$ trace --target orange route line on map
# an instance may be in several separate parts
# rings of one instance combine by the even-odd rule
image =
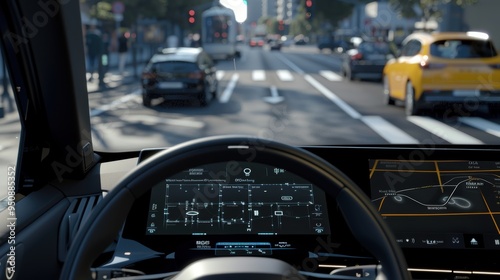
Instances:
[[[384,202],[387,196],[384,196],[381,201],[379,206],[378,211],[380,212]]]
[[[439,168],[438,163],[436,160],[434,163],[435,165],[437,178],[438,178],[439,185],[442,192],[443,193],[444,193],[444,189],[442,184],[440,172]]]
[[[376,170],[377,165],[379,161],[380,160],[375,160],[375,161],[370,173],[369,178],[370,180],[372,177],[372,176]]]
[[[488,210],[490,216],[495,226],[498,233],[500,234],[500,230],[498,224],[497,224],[494,216],[493,216],[494,214],[492,213],[490,208],[486,200],[486,199],[483,194],[482,191],[480,191],[481,195],[486,206]]]

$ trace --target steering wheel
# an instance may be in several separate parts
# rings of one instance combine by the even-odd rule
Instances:
[[[141,163],[124,177],[113,190],[109,192],[95,208],[76,236],[69,250],[60,275],[60,280],[73,279],[92,279],[90,270],[93,262],[116,237],[123,225],[134,202],[161,180],[184,170],[205,164],[227,161],[239,161],[258,162],[270,165],[279,166],[308,180],[325,191],[325,193],[335,199],[352,233],[361,245],[371,253],[380,263],[379,279],[411,279],[404,256],[394,237],[363,191],[336,167],[308,151],[271,140],[244,136],[218,136],[198,139],[186,142],[160,152]],[[199,278],[195,279],[218,279],[216,278]],[[284,269],[279,264],[277,269]]]

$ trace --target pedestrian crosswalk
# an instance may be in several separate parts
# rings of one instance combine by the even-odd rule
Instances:
[[[483,142],[459,130],[459,129],[444,123],[438,120],[429,117],[415,116],[410,116],[406,118],[410,122],[428,131],[442,139],[443,139],[452,144],[484,144]]]
[[[496,137],[500,138],[500,123],[480,117],[458,117],[453,122],[440,120],[432,117],[422,116],[401,116],[396,125],[389,119],[375,115],[362,115],[332,92],[320,82],[320,78],[314,79],[312,74],[304,74],[282,69],[272,71],[256,70],[229,75],[224,71],[218,71],[217,76],[219,80],[226,79],[230,81],[219,100],[222,103],[227,103],[236,85],[238,78],[250,79],[254,82],[276,81],[276,79],[282,82],[291,82],[299,80],[301,81],[305,80],[314,87],[343,111],[351,118],[359,120],[390,144],[416,144],[430,141],[441,143],[475,145],[489,143]],[[324,78],[326,82],[339,82],[343,81],[343,77],[333,71],[327,70],[318,71],[316,76]],[[489,142],[470,135],[471,129],[476,130],[478,134],[494,136],[489,138]],[[415,130],[425,131],[425,133],[416,133]],[[246,77],[240,77],[245,75],[249,75]],[[400,123],[405,123],[404,127]]]
[[[266,81],[275,77],[279,80],[283,82],[290,82],[295,81],[298,77],[294,76],[293,72],[289,70],[280,69],[272,71],[258,70],[252,70],[249,75],[252,81],[259,82]],[[342,76],[333,71],[327,70],[323,70],[318,72],[319,75],[323,77],[329,81],[336,82],[344,80]],[[218,70],[216,75],[218,80],[222,80],[226,75],[226,71]]]
[[[260,82],[265,81],[269,79],[271,75],[276,76],[280,81],[285,82],[292,82],[298,78],[294,76],[292,71],[280,69],[274,71],[254,70],[250,72],[250,78],[255,82]],[[343,80],[343,77],[333,71],[327,70],[319,71],[319,75],[331,82],[339,82]],[[226,71],[220,70],[217,73],[217,79],[220,80],[224,79],[225,75],[226,75]]]
[[[271,75],[275,76],[281,81],[286,82],[290,82],[296,80],[296,77],[292,73],[292,71],[280,69],[274,71],[256,70],[251,71],[250,76],[252,81],[264,81],[268,80]],[[322,70],[317,73],[324,78],[329,81],[336,82],[342,81],[343,77],[337,73],[333,71],[329,70]],[[226,74],[226,72],[222,70],[217,71],[217,79],[222,80]]]

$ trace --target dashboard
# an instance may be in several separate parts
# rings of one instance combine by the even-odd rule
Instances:
[[[160,264],[163,269],[176,270],[197,259],[218,256],[263,256],[283,260],[302,270],[326,272],[348,266],[378,263],[352,236],[335,201],[327,196],[322,189],[329,186],[317,186],[308,178],[300,177],[283,167],[248,161],[217,161],[184,170],[159,182],[136,202],[129,214],[115,252],[115,259],[108,265],[131,266],[149,272]],[[493,159],[497,151],[484,149],[420,147],[318,147],[304,147],[334,165],[360,186],[392,231],[406,258],[414,279],[493,279],[499,277],[500,229],[500,161]],[[158,150],[143,150],[139,158],[139,162],[155,154]],[[127,253],[137,256],[119,260],[116,256]],[[136,252],[130,253],[131,243]]]

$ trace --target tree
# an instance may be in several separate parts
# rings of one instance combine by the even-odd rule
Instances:
[[[140,0],[119,0],[124,3],[125,9],[124,13],[123,26],[129,26],[134,25],[138,17],[151,18],[161,18],[165,16],[166,6],[169,0],[150,0],[146,1]],[[107,0],[113,2],[117,0]]]
[[[421,17],[424,23],[428,22],[431,18],[439,19],[442,15],[440,11],[441,6],[445,4],[455,4],[459,6],[463,6],[475,4],[478,0],[388,0],[392,7],[404,17],[409,18]]]
[[[323,23],[328,23],[333,26],[337,26],[340,21],[350,16],[352,13],[356,4],[359,3],[364,3],[368,1],[357,1],[335,0],[314,0],[313,4],[314,6],[314,15],[317,19]]]
[[[322,27],[325,26],[330,26],[333,28],[337,27],[340,21],[348,17],[353,13],[354,7],[358,4],[365,4],[374,0],[312,0],[312,7],[307,7],[306,0],[302,0],[298,10],[298,15],[292,25],[292,29],[295,32],[302,32],[299,34],[303,34],[313,30],[320,30],[324,31]],[[307,15],[308,10],[312,14]]]
[[[165,16],[166,7],[168,0],[150,0],[146,1],[136,0],[120,0],[124,5],[125,9],[123,15],[122,26],[129,26],[135,23],[138,15],[149,18],[160,18]],[[112,4],[118,0],[81,0],[89,7],[91,16],[100,20],[105,20],[114,21],[114,17],[112,13]]]
[[[125,8],[123,16],[122,26],[130,26],[134,24],[138,17],[160,19],[158,20],[165,19],[170,21],[174,24],[184,27],[188,27],[188,9],[194,9],[197,15],[201,15],[201,12],[212,4],[214,0],[185,0],[181,1],[167,0],[150,0],[146,1],[142,0],[119,0],[124,4]],[[89,6],[92,16],[102,20],[113,20],[113,16],[111,13],[111,7],[113,2],[118,0],[81,0]]]
[[[290,25],[290,34],[293,35],[305,34],[309,34],[312,29],[312,21],[308,20],[306,15],[305,0],[302,0],[300,5],[297,10],[298,11],[297,15],[293,20]]]

